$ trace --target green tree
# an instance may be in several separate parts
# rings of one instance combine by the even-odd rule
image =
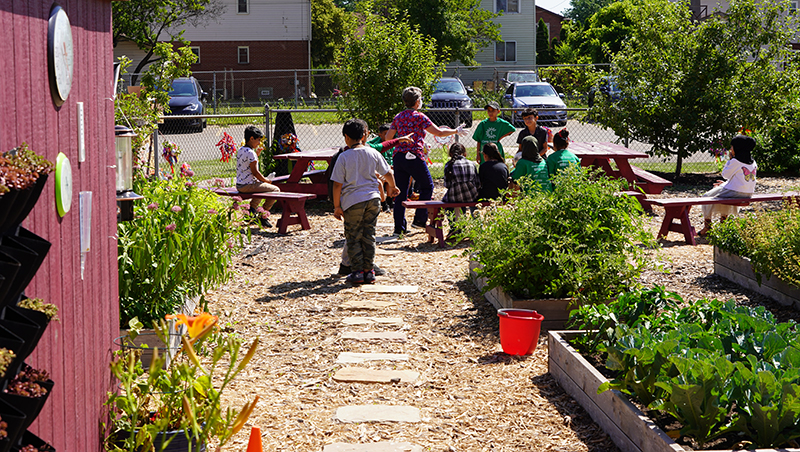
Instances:
[[[225,6],[221,0],[136,0],[112,2],[113,17],[112,21],[113,43],[115,47],[120,41],[133,41],[146,55],[134,69],[131,85],[135,84],[139,73],[141,73],[146,65],[161,60],[154,52],[155,48],[159,41],[174,42],[179,42],[184,45],[189,43],[182,38],[183,32],[182,27],[188,23],[196,26],[206,24],[215,19],[224,12]]]
[[[605,7],[614,2],[616,0],[571,0],[570,5],[572,6],[564,11],[564,17],[571,19],[579,24],[583,23],[600,10]]]
[[[567,37],[554,51],[559,62],[567,64],[572,63],[609,63],[612,56],[621,50],[623,41],[630,35],[632,23],[627,11],[633,6],[630,0],[626,0],[613,3],[603,8],[593,15],[581,26],[569,25]]]
[[[343,46],[347,37],[353,32],[355,21],[351,13],[340,7],[332,0],[311,0],[312,20],[312,30],[311,53],[312,65],[316,68],[329,67],[333,62],[336,49]]]
[[[419,33],[434,39],[436,43],[436,54],[441,61],[460,61],[466,65],[476,65],[475,56],[480,49],[493,44],[501,39],[499,30],[500,26],[491,19],[501,16],[481,8],[480,0],[375,0],[374,11],[389,20],[403,13],[411,25],[418,29]]]
[[[546,24],[543,18],[541,18],[537,24],[536,35],[537,58],[536,59],[537,64],[542,65],[546,65],[554,63],[554,60],[550,45],[549,32]]]
[[[632,23],[631,35],[613,59],[613,71],[617,76],[624,97],[616,103],[598,102],[593,112],[602,124],[614,130],[618,136],[646,142],[652,146],[650,154],[677,158],[676,174],[680,173],[683,159],[695,153],[728,144],[728,140],[739,130],[766,127],[797,95],[800,78],[789,47],[795,25],[793,16],[788,15],[788,1],[772,2],[764,0],[735,0],[731,2],[725,20],[715,15],[700,23],[694,23],[687,4],[661,0],[638,0],[629,12]]]
[[[375,131],[380,124],[391,121],[394,115],[404,109],[401,97],[402,90],[408,86],[417,86],[423,90],[424,95],[430,95],[434,85],[444,71],[444,65],[437,60],[435,40],[415,31],[408,23],[397,17],[386,20],[380,16],[369,15],[361,28],[364,32],[349,37],[345,46],[337,50],[334,79],[345,94],[339,104],[340,118],[356,117],[363,118]]]

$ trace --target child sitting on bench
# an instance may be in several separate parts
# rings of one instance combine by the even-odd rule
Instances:
[[[266,179],[258,169],[258,157],[263,150],[263,143],[264,135],[260,129],[253,125],[246,127],[244,134],[246,144],[237,151],[237,166],[236,189],[242,193],[253,193],[278,192],[281,190],[276,186],[271,184],[270,180]],[[251,198],[249,213],[259,218],[262,226],[267,227],[273,227],[266,217],[270,208],[275,204],[276,200],[263,200],[263,212],[258,209],[259,198]]]

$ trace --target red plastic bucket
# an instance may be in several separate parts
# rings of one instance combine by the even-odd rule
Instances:
[[[501,345],[504,353],[511,355],[528,355],[534,352],[538,344],[538,340],[541,326],[544,316],[533,310],[517,309],[500,309],[498,312],[500,336]]]

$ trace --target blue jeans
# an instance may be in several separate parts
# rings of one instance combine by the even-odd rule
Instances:
[[[408,189],[412,177],[419,187],[419,200],[431,200],[433,192],[433,182],[426,162],[418,157],[411,160],[406,159],[404,154],[398,154],[393,160],[394,175],[396,184],[401,193],[395,198],[394,213],[394,228],[396,233],[408,230],[405,215],[406,208],[401,204],[408,198]],[[416,211],[413,222],[422,225],[427,223],[427,209],[416,209]]]
[[[378,216],[381,210],[379,197],[356,204],[344,211],[343,216],[345,231],[346,247],[352,271],[367,271],[373,269],[375,253],[375,233]]]

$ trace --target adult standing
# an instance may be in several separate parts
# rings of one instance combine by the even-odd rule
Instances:
[[[403,203],[407,198],[411,177],[419,185],[419,200],[431,200],[433,192],[433,182],[426,161],[426,154],[423,146],[426,132],[438,137],[445,137],[457,134],[458,130],[445,127],[439,128],[424,114],[418,111],[423,103],[421,88],[411,86],[403,90],[402,97],[406,109],[396,115],[386,136],[386,140],[391,140],[396,134],[405,135],[411,134],[412,142],[399,144],[395,149],[393,156],[393,163],[396,183],[401,193],[395,198],[394,211],[394,233],[398,235],[408,232]],[[417,209],[412,223],[412,227],[425,228],[427,221],[427,209]]]

